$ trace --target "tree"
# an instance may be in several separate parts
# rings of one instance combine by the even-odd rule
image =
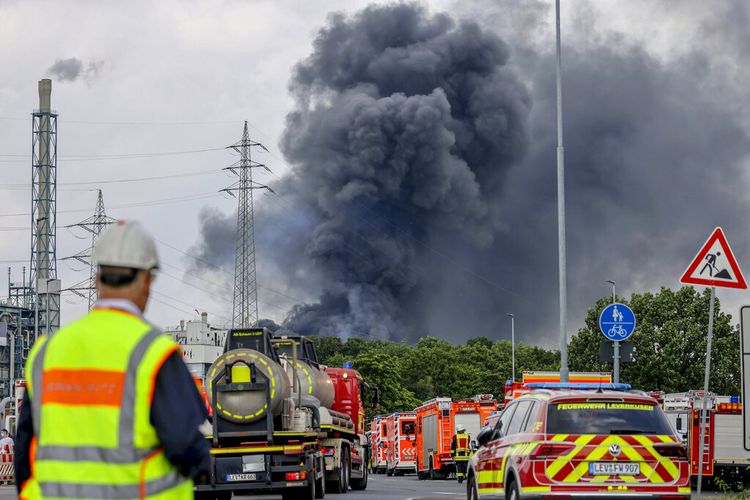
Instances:
[[[663,287],[658,293],[633,294],[628,302],[637,317],[637,329],[630,339],[635,343],[634,362],[621,364],[621,381],[629,383],[635,388],[646,390],[659,389],[668,392],[679,392],[703,388],[710,291],[706,290],[700,293],[691,287],[683,287],[676,291]],[[722,394],[738,394],[740,390],[739,330],[731,324],[731,316],[722,312],[717,298],[715,308],[710,391]],[[609,297],[602,297],[588,313],[583,327],[571,340],[569,347],[569,366],[572,371],[611,371],[611,364],[599,361],[599,343],[605,340],[598,329],[598,316],[610,302]]]

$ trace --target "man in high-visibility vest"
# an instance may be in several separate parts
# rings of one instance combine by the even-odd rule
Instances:
[[[451,446],[451,454],[454,460],[456,472],[456,476],[459,483],[462,483],[465,478],[466,471],[468,462],[471,458],[470,437],[463,424],[458,424],[456,427],[456,432],[452,439]]]
[[[99,299],[89,314],[47,337],[39,337],[30,352],[26,367],[27,390],[21,406],[15,452],[16,479],[21,499],[63,498],[116,499],[152,498],[162,500],[193,499],[193,479],[205,475],[210,467],[208,443],[198,429],[208,415],[193,380],[181,358],[178,345],[143,318],[158,261],[155,243],[150,235],[137,223],[119,221],[100,237],[91,256],[98,267],[96,282]]]

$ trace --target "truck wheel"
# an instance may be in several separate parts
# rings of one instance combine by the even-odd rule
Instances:
[[[392,469],[386,469],[386,475],[389,477],[393,476],[394,470]]]
[[[333,492],[339,494],[347,493],[349,484],[350,458],[348,448],[342,446],[341,453],[341,464],[340,464],[338,481],[330,481],[327,487]]]
[[[324,499],[326,492],[326,488],[325,473],[323,472],[320,478],[315,480],[315,488],[316,486],[315,495],[315,499]]]
[[[361,491],[366,489],[368,481],[368,472],[365,468],[362,478],[358,479],[351,479],[351,486],[353,490],[357,490]]]
[[[313,500],[318,497],[316,497],[316,480],[308,480],[308,486],[302,492],[298,492],[295,488],[282,492],[282,500]]]

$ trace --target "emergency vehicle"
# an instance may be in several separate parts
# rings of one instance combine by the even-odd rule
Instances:
[[[517,382],[507,381],[505,386],[504,395],[504,404],[505,404],[531,391],[527,384],[550,383],[560,383],[560,373],[553,371],[524,371],[522,375],[522,382]],[[569,383],[580,384],[608,384],[612,383],[612,377],[610,372],[571,372],[568,377]]]
[[[416,416],[415,412],[402,412],[390,415],[386,418],[388,441],[386,461],[386,473],[390,476],[416,472],[416,449],[415,444]]]
[[[415,410],[416,416],[416,464],[418,479],[432,479],[445,478],[455,471],[455,466],[450,449],[452,438],[455,432],[455,425],[463,424],[468,434],[475,440],[484,421],[493,411],[497,410],[497,401],[491,394],[482,394],[466,400],[453,401],[449,398],[436,398],[426,402]]]
[[[656,401],[644,393],[630,390],[628,384],[581,384],[579,389],[569,389],[577,384],[558,384],[558,388],[530,388],[531,392],[511,401],[505,409],[494,427],[484,427],[477,439],[481,447],[470,460],[467,476],[467,496],[469,500],[499,498],[515,500],[522,498],[587,496],[592,497],[637,497],[690,498],[690,472],[686,448],[675,433]],[[555,384],[539,384],[550,387]]]
[[[385,473],[386,469],[387,445],[387,427],[386,416],[381,415],[373,418],[371,424],[372,464],[371,466],[374,473]]]
[[[708,393],[706,426],[703,467],[703,479],[710,484],[719,481],[732,486],[750,486],[750,472],[747,467],[750,462],[750,452],[743,447],[743,434],[742,406],[738,397],[720,396]],[[688,448],[692,475],[697,476],[699,471],[700,439],[700,417],[703,400],[703,391],[691,391],[687,393],[671,394],[664,396],[664,411],[680,438],[684,440]]]

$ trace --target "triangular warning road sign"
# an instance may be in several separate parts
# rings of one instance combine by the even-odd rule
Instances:
[[[741,289],[746,289],[747,285],[733,253],[721,228],[717,227],[699,251],[680,279],[680,283],[730,288]]]

